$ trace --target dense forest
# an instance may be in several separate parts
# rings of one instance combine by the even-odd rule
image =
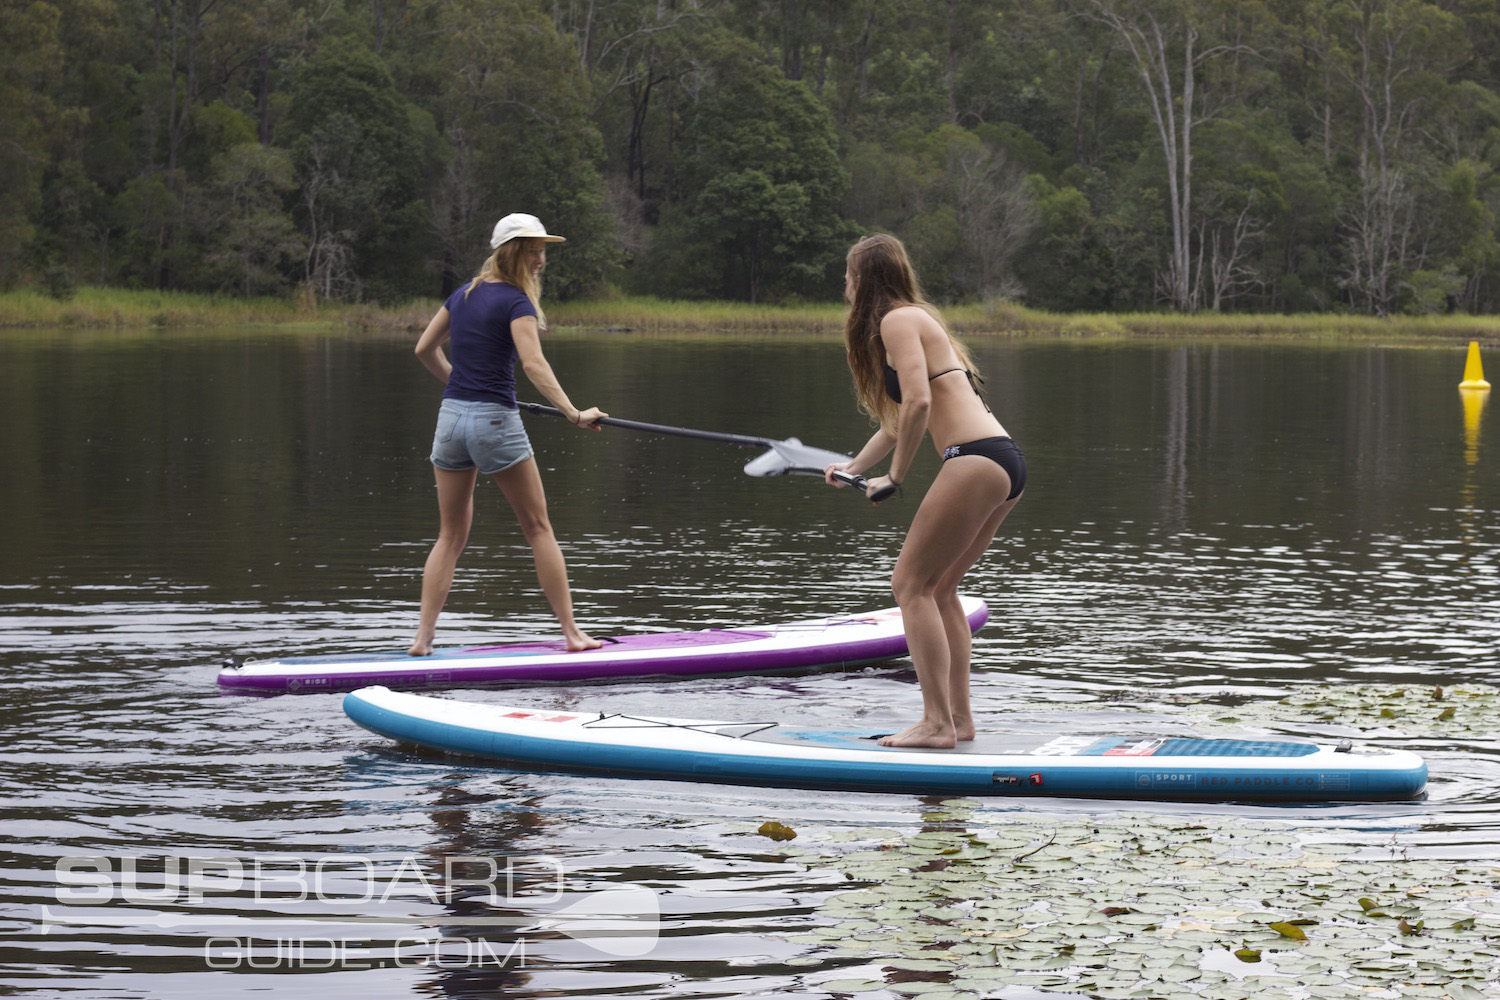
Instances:
[[[443,294],[474,273],[499,215],[527,210],[570,239],[548,266],[548,295],[641,294],[775,303],[837,298],[847,243],[865,231],[892,231],[908,242],[933,296],[946,301],[1009,299],[1048,310],[1337,311],[1378,315],[1500,311],[1500,13],[1494,0],[2,0],[0,29],[0,287],[33,286],[63,298],[80,284],[384,302]]]

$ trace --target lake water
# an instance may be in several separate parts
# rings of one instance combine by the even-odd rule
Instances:
[[[1345,737],[1422,752],[1432,772],[1425,802],[1300,808],[1032,799],[950,803],[913,796],[755,788],[516,771],[407,752],[348,723],[335,696],[222,697],[214,682],[222,658],[404,646],[414,628],[420,569],[437,526],[427,454],[439,389],[401,338],[233,331],[0,332],[0,680],[1,992],[78,998],[515,996],[1437,996],[1454,983],[1500,991],[1500,709],[1500,414],[1459,394],[1464,348],[981,339],[973,342],[993,405],[1031,463],[1029,492],[966,587],[994,612],[975,645],[975,699],[982,729],[1021,724],[1103,735],[1133,724],[1242,727],[1298,737]],[[907,522],[937,462],[924,452],[901,500],[878,507],[809,479],[753,479],[739,472],[750,450],[528,417],[583,626],[597,635],[758,623],[889,606],[888,575]],[[1300,906],[1329,934],[1366,918],[1348,901],[1325,913],[1327,884],[1363,898],[1388,874],[1475,918],[1457,932],[1364,927],[1352,953],[1381,960],[1328,959],[1327,986],[1309,988],[1293,962],[1242,965],[1220,944],[1198,944],[1174,992],[1130,993],[1131,955],[1151,951],[1164,922],[1111,931],[1047,922],[1053,957],[1024,976],[983,986],[984,964],[1014,972],[1003,951],[1022,917],[971,925],[1001,891],[932,893],[903,938],[854,911],[893,884],[860,866],[956,835],[964,851],[1074,839],[1077,851],[1021,875],[1032,894],[1092,892],[1068,866],[1147,829],[1240,847],[1231,857],[1282,856],[1256,872],[1267,887],[1326,854],[1349,866],[1274,901],[1283,918]],[[546,347],[569,394],[619,417],[781,438],[853,452],[867,435],[834,340],[557,335]],[[896,727],[915,717],[920,699],[908,662],[789,676],[520,687],[461,692],[497,704]],[[553,635],[525,547],[495,489],[487,487],[439,636],[440,645]],[[1177,842],[1153,854],[1178,883],[1174,922],[1254,921],[1207,870],[1183,881]],[[582,922],[613,907],[651,921],[647,932]],[[1115,952],[1089,964],[1069,941],[1114,941]],[[769,819],[798,832],[784,843],[756,832]],[[917,930],[951,926],[944,951]]]

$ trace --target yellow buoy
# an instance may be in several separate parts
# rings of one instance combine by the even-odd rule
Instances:
[[[1463,378],[1463,380],[1458,387],[1462,389],[1491,389],[1490,383],[1484,379],[1478,344],[1477,341],[1470,341]]]

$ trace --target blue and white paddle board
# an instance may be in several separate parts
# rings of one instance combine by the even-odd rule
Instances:
[[[953,750],[887,748],[875,742],[881,730],[800,730],[771,722],[706,721],[508,707],[422,696],[372,686],[345,695],[344,712],[363,728],[406,744],[513,764],[629,776],[743,784],[931,794],[1094,797],[1145,800],[1304,802],[1409,800],[1420,797],[1426,784],[1427,764],[1413,752],[1275,740],[1213,739],[1141,735],[986,734]]]
[[[395,688],[449,687],[507,683],[566,682],[594,679],[741,674],[868,665],[908,655],[901,609],[889,609],[738,628],[639,634],[608,638],[601,648],[569,653],[562,641],[533,641],[437,649],[430,656],[414,657],[403,651],[359,652],[226,662],[218,676],[218,685],[242,694],[307,693],[347,691],[374,684]],[[989,609],[979,597],[959,596],[972,631],[977,631],[988,619]]]

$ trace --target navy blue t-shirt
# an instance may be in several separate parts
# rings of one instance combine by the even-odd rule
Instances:
[[[510,408],[516,408],[515,360],[517,352],[511,333],[511,322],[519,316],[536,316],[536,309],[520,289],[508,283],[475,281],[473,291],[466,296],[467,284],[454,291],[445,304],[450,315],[449,352],[452,369],[443,396],[460,400],[494,402]]]

